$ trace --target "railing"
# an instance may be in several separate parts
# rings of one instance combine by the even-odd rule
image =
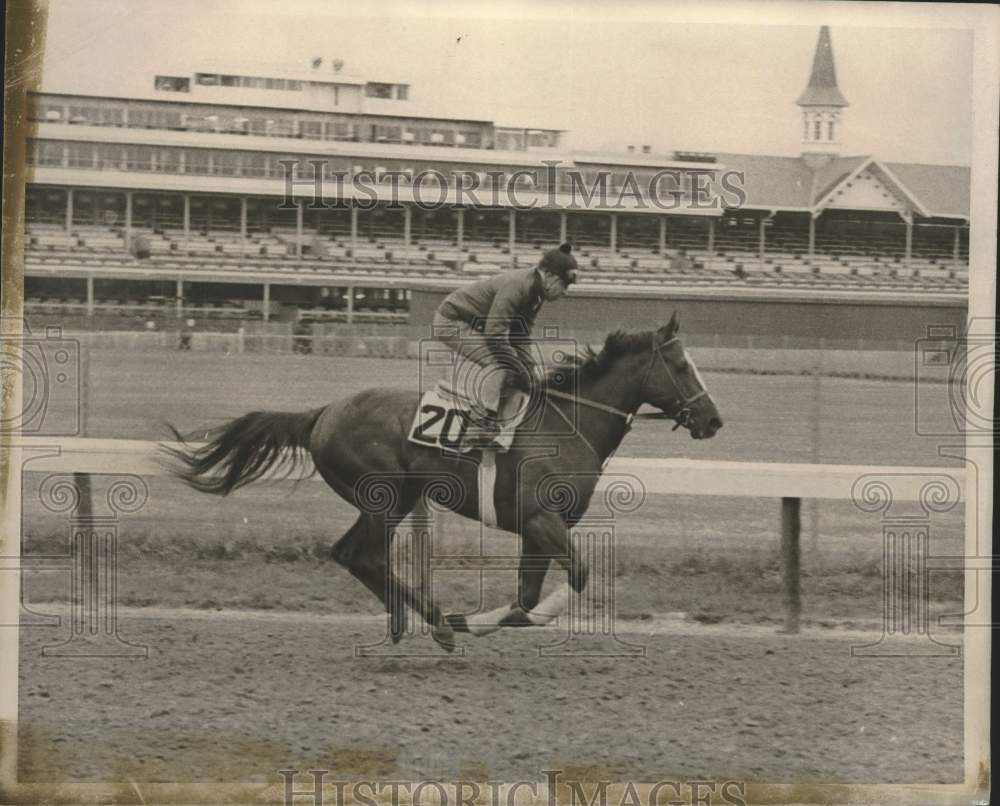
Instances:
[[[785,630],[797,633],[801,614],[800,536],[801,499],[850,500],[863,509],[878,511],[894,502],[919,502],[928,511],[942,512],[965,500],[966,475],[964,469],[941,467],[895,467],[848,465],[705,461],[681,459],[648,459],[622,457],[611,460],[597,484],[596,493],[625,494],[633,501],[640,501],[647,495],[685,495],[780,499],[780,536],[785,597]],[[23,449],[21,469],[32,472],[102,475],[161,476],[169,472],[156,443],[130,440],[20,438],[14,445]],[[926,531],[911,523],[912,537],[926,541]],[[308,461],[300,477],[319,480]],[[888,591],[896,582],[885,575],[883,582]],[[911,628],[926,632],[927,625],[918,623]],[[927,557],[915,551],[923,563]]]

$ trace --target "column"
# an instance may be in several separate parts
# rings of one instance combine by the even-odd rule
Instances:
[[[565,243],[567,239],[567,212],[560,212],[560,227],[559,240],[560,244]]]
[[[765,224],[768,219],[768,217],[761,216],[759,223],[759,256],[762,260],[765,256]]]
[[[708,218],[708,225],[707,250],[710,253],[714,251],[715,235],[715,218]]]
[[[184,286],[183,279],[178,278],[176,282],[175,303],[176,315],[179,320],[183,315],[184,291]]]
[[[814,256],[815,246],[815,218],[811,213],[809,219],[808,244],[808,254],[811,259]]]
[[[610,226],[609,230],[610,234],[610,248],[613,255],[617,253],[617,213],[610,213]]]
[[[905,220],[906,224],[905,236],[906,235],[904,264],[908,269],[911,263],[912,249],[912,235],[913,225],[912,216],[908,216]]]
[[[263,303],[262,314],[264,322],[268,322],[270,317],[270,284],[266,282],[263,285]]]
[[[660,255],[663,256],[666,250],[666,233],[667,225],[666,216],[661,216],[659,222],[659,233],[658,250]]]
[[[954,229],[953,252],[953,266],[955,270],[958,270],[960,265],[960,226],[956,225]]]
[[[457,236],[457,246],[459,250],[462,250],[464,246],[464,208],[458,208],[456,212]]]
[[[354,303],[354,296],[355,290],[353,286],[347,287],[346,302],[346,315],[348,324],[352,323],[353,319]]]
[[[508,245],[512,266],[514,261],[514,253],[516,241],[516,212],[514,208],[509,208],[509,230]]]
[[[92,274],[88,274],[86,280],[87,308],[87,317],[93,316],[94,312],[94,278]]]
[[[73,206],[73,189],[68,189],[66,197],[67,199],[65,225],[66,233],[72,232]]]
[[[126,252],[131,253],[132,233],[133,196],[132,191],[125,191],[125,235],[124,239]]]
[[[190,237],[190,198],[189,194],[183,194],[183,244],[185,251],[188,249]]]
[[[350,210],[350,238],[352,258],[352,268],[356,269],[357,261],[358,222],[358,209],[352,202]]]
[[[241,255],[244,255],[246,251],[247,241],[247,228],[248,208],[247,197],[240,197],[240,226],[241,248]]]
[[[296,201],[296,245],[295,254],[297,259],[301,259],[303,253],[302,244],[304,232],[304,212],[302,200]]]
[[[412,228],[412,207],[407,204],[404,208],[404,249],[407,259],[409,258],[409,253],[411,244]]]

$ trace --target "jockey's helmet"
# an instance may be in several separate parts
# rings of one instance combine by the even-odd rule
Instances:
[[[572,244],[564,243],[560,247],[550,250],[544,254],[540,261],[538,268],[542,271],[559,276],[567,286],[577,281],[577,274],[578,264],[572,253]]]

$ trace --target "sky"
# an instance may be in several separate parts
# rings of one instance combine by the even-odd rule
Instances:
[[[415,106],[439,116],[495,120],[499,123],[567,129],[573,149],[623,151],[628,144],[653,146],[653,151],[683,150],[798,155],[802,113],[794,102],[806,85],[820,24],[830,24],[839,85],[850,104],[843,117],[842,154],[871,154],[885,160],[965,165],[972,164],[974,35],[961,18],[942,11],[938,21],[910,17],[904,4],[734,3],[726,6],[660,3],[520,2],[352,2],[305,0],[50,0],[41,85],[47,90],[122,93],[151,87],[153,73],[189,74],[218,62],[307,68],[315,56],[344,59],[346,70],[372,80],[410,82]]]

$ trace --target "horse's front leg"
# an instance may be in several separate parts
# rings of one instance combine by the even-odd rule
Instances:
[[[569,597],[574,593],[579,594],[586,587],[589,571],[586,561],[572,545],[567,525],[557,513],[546,512],[537,514],[528,521],[522,534],[526,555],[522,559],[522,565],[524,585],[519,592],[519,606],[512,609],[501,621],[502,626],[543,626],[552,622],[565,612],[569,604]],[[568,571],[569,581],[560,585],[542,601],[538,600],[549,560],[554,560]]]
[[[525,614],[535,609],[539,602],[543,585],[552,557],[541,545],[534,541],[522,536],[522,548],[518,571],[518,593],[516,601],[511,604],[508,612],[501,617],[499,625],[514,627],[536,625]]]
[[[519,581],[524,580],[519,592],[519,601],[512,607],[503,607],[484,613],[471,615],[453,614],[446,616],[446,622],[457,632],[468,632],[478,635],[486,635],[505,626],[542,626],[552,622],[566,610],[571,592],[581,592],[586,584],[589,572],[585,561],[571,545],[567,528],[559,514],[546,512],[536,514],[528,520],[522,532],[523,543],[526,553],[519,564]],[[539,602],[540,592],[550,560],[555,560],[569,571],[569,582],[561,585],[547,597]]]

